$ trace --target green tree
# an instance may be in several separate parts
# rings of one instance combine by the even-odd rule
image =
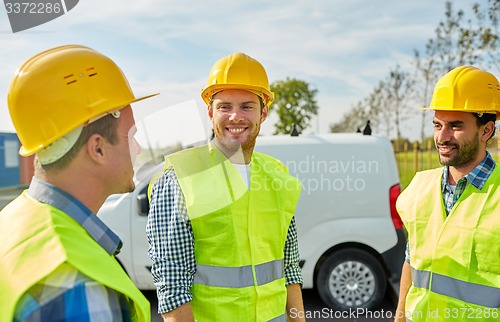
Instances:
[[[411,99],[410,91],[411,92],[413,81],[408,72],[403,71],[398,64],[395,68],[391,69],[385,79],[377,84],[367,97],[360,101],[348,112],[344,114],[340,122],[336,123],[330,125],[330,132],[352,132],[358,129],[362,130],[369,119],[373,133],[384,133],[388,138],[395,131],[396,139],[401,139],[401,133],[402,123],[408,116],[410,112],[408,101]]]
[[[415,72],[413,76],[414,77],[413,98],[417,105],[421,107],[426,107],[430,105],[434,86],[439,77],[437,69],[435,67],[436,63],[435,58],[436,47],[433,40],[431,38],[426,45],[424,53],[422,54],[417,50],[414,51],[414,58]],[[429,114],[427,110],[421,110],[420,139],[423,143],[426,136],[425,130]]]
[[[446,1],[444,7],[444,17],[437,25],[434,36],[427,41],[424,51],[415,50],[413,65],[415,70],[403,70],[398,66],[390,70],[388,75],[363,99],[352,106],[351,110],[344,114],[340,122],[330,125],[330,131],[335,132],[351,132],[370,119],[372,129],[376,133],[383,133],[389,137],[402,137],[403,123],[417,107],[429,106],[431,101],[434,87],[439,78],[454,68],[463,65],[472,65],[480,68],[489,67],[495,67],[500,73],[500,0],[477,1],[467,13],[460,8],[454,9],[455,2]],[[430,125],[429,112],[422,111],[417,113],[421,118],[420,138],[422,142],[426,136],[425,130],[428,123]]]
[[[411,113],[409,102],[411,98],[410,92],[413,86],[413,81],[408,72],[402,70],[398,64],[397,66],[389,71],[389,75],[387,76],[382,89],[385,99],[385,106],[382,106],[383,111],[385,111],[385,115],[383,119],[387,122],[393,123],[396,131],[396,138],[399,142],[402,134],[401,132],[402,122],[408,118],[409,113]]]
[[[311,118],[318,114],[318,106],[315,97],[318,91],[312,88],[307,82],[292,78],[287,78],[283,81],[277,81],[271,84],[271,89],[275,94],[275,98],[270,110],[276,112],[279,118],[278,122],[274,125],[275,129],[274,134],[289,134],[292,130],[294,123],[302,130],[306,129],[310,124]]]
[[[468,19],[468,25],[462,27],[461,32],[462,32],[461,37],[471,43],[472,47],[476,49],[480,53],[482,53],[488,67],[494,67],[498,73],[500,70],[500,55],[498,49],[500,49],[500,0],[488,0],[488,4],[483,6],[477,2],[472,5],[473,19]]]
[[[348,112],[344,114],[339,122],[330,124],[330,133],[363,131],[368,121],[370,121],[370,126],[374,134],[375,133],[382,133],[389,137],[391,132],[394,128],[394,123],[391,119],[391,110],[386,108],[388,102],[387,85],[384,81],[380,81],[368,95],[368,96],[357,102]]]
[[[499,31],[500,17],[500,0],[488,0],[487,3],[474,3],[471,7],[471,15],[467,15],[462,9],[455,10],[452,1],[445,1],[445,18],[440,22],[435,30],[435,37],[429,40],[426,46],[426,53],[427,57],[421,57],[431,59],[435,62],[433,67],[438,73],[438,75],[443,75],[455,67],[462,65],[474,65],[481,68],[485,61],[488,66],[494,66],[500,71],[499,59],[500,39]]]
[[[480,59],[480,55],[474,45],[474,43],[470,37],[464,37],[464,27],[464,10],[459,10],[455,11],[451,1],[445,2],[445,19],[439,23],[435,31],[434,45],[436,50],[433,54],[436,62],[436,68],[441,71],[441,76],[456,67],[467,64],[472,65],[476,64]]]
[[[362,125],[367,123],[368,115],[366,105],[364,101],[359,101],[356,105],[352,106],[351,110],[343,115],[341,120],[337,123],[330,124],[330,132],[335,133],[356,132],[359,128],[359,130],[363,130]]]
[[[427,41],[424,52],[415,49],[414,60],[415,71],[413,75],[414,83],[412,90],[413,98],[418,107],[430,106],[434,86],[440,77],[455,67],[462,65],[481,65],[482,60],[481,53],[485,51],[494,52],[497,38],[493,37],[492,30],[497,30],[499,0],[488,0],[490,4],[488,9],[484,9],[477,4],[472,5],[472,11],[477,21],[465,20],[465,14],[463,10],[455,10],[451,1],[445,3],[444,19],[440,21],[435,31],[435,36]],[[428,117],[431,113],[424,111],[419,112],[421,116],[420,137],[422,143],[426,135],[425,130],[426,126],[430,121]],[[496,28],[488,27],[488,22]]]
[[[387,137],[389,137],[391,132],[394,128],[394,122],[391,121],[391,109],[387,109],[388,103],[388,96],[387,83],[384,81],[379,81],[379,82],[365,100],[367,109],[367,113],[366,120],[370,120],[370,125],[374,133],[383,133]]]

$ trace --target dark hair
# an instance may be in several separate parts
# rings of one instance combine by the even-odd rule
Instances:
[[[477,113],[472,113],[473,115],[476,119],[476,123],[478,127],[485,125],[490,122],[493,122],[495,125],[496,118],[496,114],[488,113],[483,113],[482,115]],[[488,141],[494,136],[496,132],[496,128],[495,128],[492,134],[488,140]]]
[[[44,165],[40,165],[43,169],[48,171],[53,170],[62,169],[68,166],[68,165],[73,159],[76,155],[86,143],[90,137],[94,134],[98,134],[105,138],[112,144],[116,143],[117,137],[116,131],[118,123],[118,119],[111,115],[107,115],[83,127],[82,131],[79,137],[76,142],[73,146],[64,156],[52,163]]]

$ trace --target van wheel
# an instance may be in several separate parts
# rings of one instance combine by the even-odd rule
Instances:
[[[316,280],[316,286],[319,294],[324,303],[332,309],[342,311],[359,308],[365,308],[369,310],[376,309],[380,304],[385,296],[386,288],[386,275],[383,268],[376,258],[366,251],[354,248],[346,248],[333,253],[326,259],[320,268]]]

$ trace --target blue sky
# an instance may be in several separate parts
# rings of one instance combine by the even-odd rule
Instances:
[[[415,48],[422,50],[427,40],[433,36],[435,27],[444,16],[444,0],[401,1],[389,0],[325,0],[251,1],[201,0],[181,1],[159,0],[106,0],[80,0],[77,6],[65,15],[43,25],[15,34],[11,32],[5,9],[0,9],[0,115],[0,131],[15,131],[9,118],[6,100],[9,82],[15,70],[23,60],[36,53],[55,46],[72,43],[89,46],[111,57],[124,70],[136,95],[160,91],[160,96],[134,105],[135,111],[161,108],[188,102],[204,114],[204,108],[199,95],[211,67],[218,59],[234,52],[241,51],[259,60],[266,68],[271,82],[291,77],[306,81],[318,89],[319,118],[313,120],[310,131],[326,133],[330,123],[337,122],[352,105],[369,94],[377,82],[385,77],[389,70],[397,64],[409,66]],[[405,127],[403,135],[417,138],[420,119],[415,116]],[[262,127],[263,134],[272,134],[272,116]],[[459,1],[460,8],[469,9],[471,1]],[[183,132],[190,132],[191,125],[187,125]],[[174,113],[184,113],[182,108]]]

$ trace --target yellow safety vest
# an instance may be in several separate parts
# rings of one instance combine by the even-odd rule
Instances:
[[[126,296],[134,308],[131,313],[133,321],[150,321],[150,308],[149,303],[142,293],[138,290],[113,256],[109,255],[88,233],[84,228],[68,215],[53,206],[41,203],[33,198],[26,191],[0,212],[0,230],[1,234],[0,255],[0,322],[11,322],[18,302],[22,295],[38,282],[46,277],[64,262],[69,263],[79,271],[90,278]]]
[[[193,229],[194,239],[194,249],[197,266],[192,293],[194,298],[191,304],[195,318],[200,321],[285,321],[287,291],[285,285],[283,261],[285,244],[288,230],[300,192],[300,181],[288,174],[287,168],[274,158],[254,152],[250,168],[250,189],[248,189],[237,169],[215,146],[210,145],[182,151],[167,157],[166,167],[173,166],[185,198],[188,215]]]
[[[410,260],[412,284],[406,299],[407,321],[500,321],[500,191],[499,187],[500,177],[500,167],[497,165],[481,191],[469,183],[447,217],[441,189],[441,180],[442,168],[419,172],[397,200],[397,208],[408,232],[410,247]]]

